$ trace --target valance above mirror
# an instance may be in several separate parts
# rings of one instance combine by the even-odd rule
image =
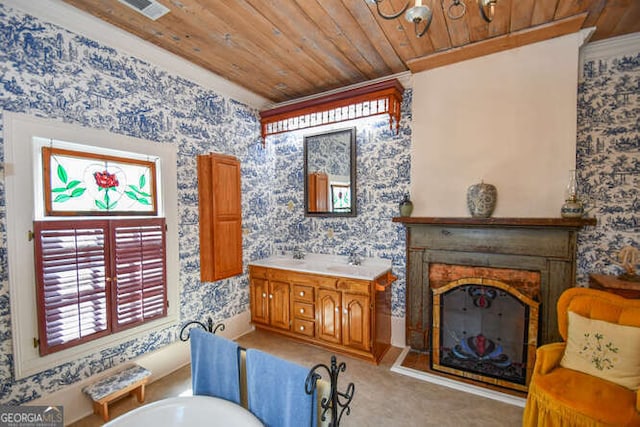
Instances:
[[[305,216],[356,216],[356,128],[344,129],[304,136],[304,182]]]

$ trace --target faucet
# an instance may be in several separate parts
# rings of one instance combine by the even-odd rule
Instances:
[[[301,260],[305,258],[305,253],[297,248],[295,248],[293,252],[293,258]]]
[[[350,265],[354,265],[356,266],[361,264],[361,259],[359,256],[355,251],[351,251],[349,255],[348,264]]]

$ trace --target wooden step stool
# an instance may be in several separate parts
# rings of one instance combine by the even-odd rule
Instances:
[[[151,374],[150,371],[138,365],[134,365],[127,368],[100,380],[93,384],[83,388],[83,392],[87,394],[93,401],[94,414],[101,414],[105,422],[109,420],[108,404],[114,401],[128,393],[136,396],[138,402],[144,402],[145,396],[145,387]]]

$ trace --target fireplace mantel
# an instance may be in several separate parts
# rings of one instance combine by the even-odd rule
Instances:
[[[539,297],[541,307],[540,344],[560,340],[557,329],[556,306],[557,299],[564,290],[575,285],[577,232],[583,227],[596,225],[596,218],[507,218],[397,217],[392,221],[405,225],[407,234],[406,325],[407,343],[413,350],[430,351],[431,309],[432,298],[428,275],[430,263],[518,269],[539,272],[541,276],[541,293]]]
[[[470,226],[523,227],[579,228],[596,225],[597,222],[595,218],[484,218],[462,217],[394,217],[393,222],[408,224],[438,225],[461,226]]]

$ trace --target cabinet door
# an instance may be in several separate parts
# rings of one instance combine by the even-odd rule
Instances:
[[[271,326],[287,330],[290,330],[290,287],[289,283],[280,281],[270,281],[271,290],[269,297],[269,306],[270,322]]]
[[[338,291],[323,289],[318,289],[316,308],[318,314],[317,321],[317,337],[322,340],[334,343],[341,343],[341,314],[340,309],[341,293]]]
[[[267,324],[269,323],[269,282],[264,279],[251,278],[250,294],[251,314],[252,322]]]
[[[370,297],[366,295],[354,294],[347,292],[343,292],[343,310],[342,315],[343,325],[343,344],[352,348],[369,351],[371,347],[370,330],[370,314],[371,310],[370,303]]]
[[[198,182],[200,241],[200,256],[201,280],[205,282],[217,280],[241,274],[243,270],[242,257],[241,200],[240,171],[240,163],[235,157],[217,154],[199,155],[197,160],[198,172]]]

